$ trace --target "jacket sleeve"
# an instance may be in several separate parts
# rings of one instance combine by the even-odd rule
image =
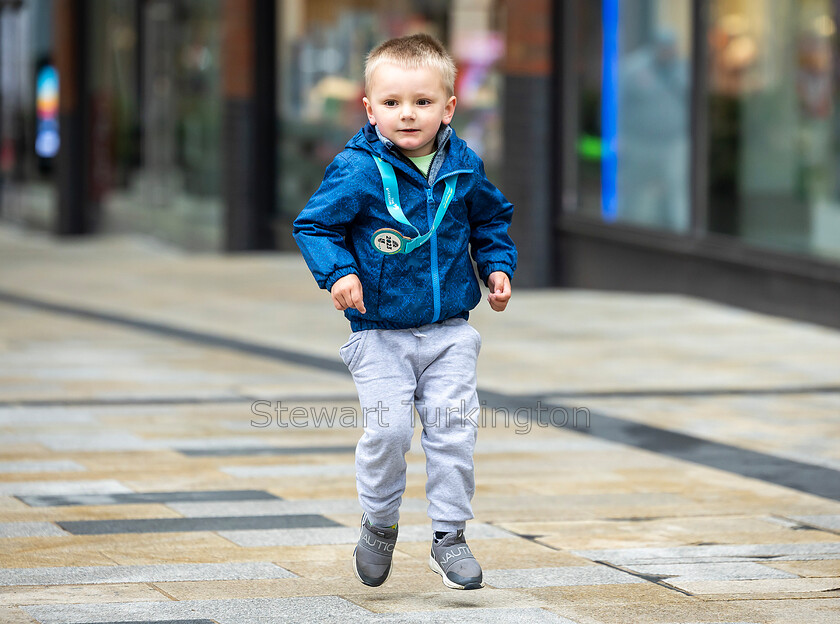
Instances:
[[[467,198],[471,234],[470,241],[472,256],[476,263],[481,281],[486,284],[490,274],[496,271],[504,271],[511,279],[516,268],[517,254],[515,246],[508,233],[514,207],[486,177],[483,163],[479,160],[479,179],[475,187]]]
[[[294,222],[293,227],[293,234],[305,260],[319,287],[329,291],[337,280],[346,275],[359,272],[355,257],[347,247],[345,238],[347,226],[352,222],[358,211],[358,202],[354,201],[351,194],[354,187],[352,168],[343,155],[339,154],[327,168],[323,181]]]

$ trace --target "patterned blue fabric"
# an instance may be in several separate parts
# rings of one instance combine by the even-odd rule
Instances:
[[[482,297],[470,256],[471,251],[483,283],[493,271],[503,271],[512,277],[516,265],[517,251],[507,232],[514,208],[486,178],[483,162],[447,125],[438,135],[438,153],[431,168],[429,181],[396,147],[381,142],[375,128],[368,123],[353,137],[328,167],[321,185],[294,222],[294,237],[319,287],[330,290],[337,279],[355,272],[361,281],[366,314],[350,309],[344,310],[354,332],[366,329],[408,329],[433,322],[437,298],[441,321],[454,317],[466,318]],[[440,227],[427,243],[408,254],[383,255],[371,245],[371,236],[380,228],[391,228],[410,238],[417,233],[390,217],[384,202],[382,179],[372,156],[376,154],[395,168],[404,215],[423,234],[430,229],[445,187],[442,178],[459,172],[456,194]]]

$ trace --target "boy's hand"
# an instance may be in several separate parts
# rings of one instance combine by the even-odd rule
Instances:
[[[496,271],[489,275],[487,282],[490,292],[488,299],[490,305],[493,310],[499,312],[505,309],[511,296],[511,287],[508,275],[502,271]]]
[[[361,282],[356,274],[349,274],[338,279],[333,285],[330,292],[334,305],[337,310],[344,310],[348,308],[352,308],[357,309],[360,313],[365,314],[366,310],[363,301],[363,292]]]

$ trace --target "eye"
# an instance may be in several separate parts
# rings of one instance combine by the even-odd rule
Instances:
[[[397,106],[397,102],[395,100],[391,99],[383,102],[383,104],[387,107],[392,107]]]
[[[417,104],[421,106],[425,106],[431,104],[431,100],[423,98],[423,99],[418,100]]]

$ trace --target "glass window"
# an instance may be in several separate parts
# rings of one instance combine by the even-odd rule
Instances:
[[[0,217],[46,229],[53,225],[55,202],[53,188],[58,142],[58,77],[55,71],[53,31],[53,3],[48,0],[34,0],[21,4],[0,4]]]
[[[711,3],[709,80],[710,160],[709,228],[716,232],[732,235],[757,245],[840,258],[840,179],[838,175],[838,111],[835,103],[840,79],[836,36],[837,4],[830,0],[716,0]]]
[[[452,126],[485,161],[489,175],[493,174],[501,157],[498,62],[504,54],[503,37],[496,26],[499,18],[495,0],[284,0],[278,4],[279,38],[278,46],[280,83],[278,101],[280,125],[278,243],[281,248],[297,249],[291,237],[291,223],[320,183],[327,165],[367,120],[361,101],[364,95],[363,72],[365,56],[370,49],[385,39],[424,31],[439,38],[448,48],[459,68],[455,91],[459,101]]]
[[[578,95],[578,114],[577,156],[579,210],[608,222],[620,222],[675,231],[685,231],[689,228],[690,80],[690,0],[607,0],[597,3],[585,0],[575,2],[577,37],[574,46],[574,68]]]
[[[218,1],[196,0],[162,1],[113,0],[92,5],[90,38],[91,128],[91,198],[102,205],[102,226],[107,230],[144,232],[190,249],[217,249],[221,246],[223,207],[221,192],[221,165],[220,7]]]

